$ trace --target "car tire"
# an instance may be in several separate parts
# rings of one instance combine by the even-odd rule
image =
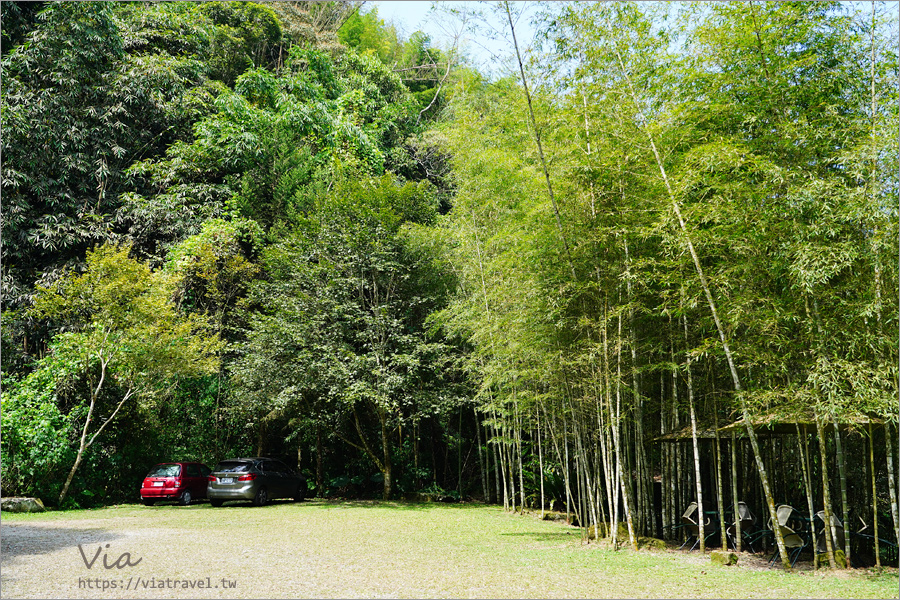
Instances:
[[[268,499],[268,495],[265,487],[260,487],[257,492],[253,500],[253,504],[256,506],[263,506],[267,503]]]
[[[142,499],[142,503],[146,506],[152,506],[154,505],[156,501],[152,499]]]
[[[222,506],[224,501],[220,499],[210,499],[210,505],[213,507],[220,507]]]
[[[190,504],[192,500],[191,494],[189,490],[185,490],[181,495],[178,500],[179,504],[183,506],[186,506]]]
[[[300,502],[304,501],[305,497],[304,490],[302,484],[298,484],[295,494],[293,496],[294,502]]]

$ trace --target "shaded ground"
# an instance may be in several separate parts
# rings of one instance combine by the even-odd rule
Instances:
[[[740,567],[718,567],[697,552],[614,552],[581,542],[580,531],[563,524],[505,513],[496,506],[313,501],[299,504],[277,503],[261,508],[236,504],[214,509],[205,503],[189,506],[121,506],[99,510],[3,516],[0,532],[2,597],[177,598],[343,597],[348,598],[406,597],[491,598],[603,598],[622,597],[897,598],[898,591],[897,569],[879,575],[863,572],[785,574],[778,569],[765,568],[764,559],[742,555]]]

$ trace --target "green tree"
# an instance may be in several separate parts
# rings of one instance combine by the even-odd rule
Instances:
[[[42,367],[53,369],[56,363],[68,366],[62,374],[54,374],[57,384],[67,376],[83,379],[90,394],[79,403],[87,405],[74,462],[59,496],[59,505],[63,504],[73,478],[87,450],[131,398],[145,399],[166,394],[168,385],[179,378],[202,375],[215,370],[219,345],[216,336],[207,334],[208,324],[205,319],[180,315],[171,301],[175,283],[172,277],[162,272],[152,272],[147,265],[128,258],[129,247],[103,246],[87,254],[85,273],[69,275],[52,287],[38,286],[32,311],[35,316],[57,320],[67,324],[67,330],[55,336],[51,349],[56,358]]]
[[[448,399],[445,387],[447,346],[426,327],[427,314],[440,306],[448,284],[425,251],[412,244],[403,225],[432,223],[436,213],[433,198],[426,183],[399,186],[391,176],[338,184],[333,192],[318,199],[315,209],[292,233],[264,252],[267,279],[257,285],[250,301],[261,309],[249,318],[251,327],[232,370],[241,395],[248,400],[251,424],[264,437],[270,424],[280,421],[290,427],[290,435],[297,438],[297,428],[320,426],[368,457],[383,476],[383,497],[390,498],[394,483],[394,447],[401,428],[443,410]]]
[[[40,350],[48,338],[9,310],[28,306],[34,282],[59,277],[65,268],[79,266],[87,249],[103,242],[129,240],[140,255],[161,263],[169,244],[200,229],[187,213],[181,215],[184,226],[172,222],[173,206],[155,212],[151,204],[128,201],[146,190],[126,169],[134,162],[163,155],[170,144],[191,139],[193,123],[214,109],[213,99],[222,91],[223,70],[229,70],[233,81],[247,65],[256,64],[243,53],[253,54],[259,45],[269,48],[279,40],[277,19],[263,8],[245,3],[200,4],[175,2],[143,5],[84,2],[79,4],[33,3],[36,8],[4,5],[3,30],[13,47],[4,47],[2,108],[3,202],[2,270],[4,307],[3,367],[15,368],[29,361],[21,355],[24,347]],[[221,21],[228,15],[256,15],[239,26],[220,24],[205,13],[214,10]],[[216,66],[219,60],[238,62],[231,66]],[[218,44],[226,36],[231,46]]]
[[[395,26],[387,25],[378,16],[377,6],[364,12],[356,11],[349,16],[338,31],[338,39],[346,46],[354,49],[361,54],[371,54],[378,58],[382,63],[391,66],[398,52],[399,41]]]
[[[72,420],[60,407],[73,378],[77,367],[53,352],[40,361],[33,372],[21,379],[12,376],[4,377],[2,400],[2,470],[4,495],[31,495],[38,497],[60,490],[56,483],[64,477],[66,466],[71,463],[71,439],[76,435]]]
[[[411,126],[407,94],[400,80],[376,60],[347,53],[335,60],[320,51],[294,46],[283,72],[277,75],[263,69],[248,70],[238,78],[234,91],[223,90],[216,101],[217,111],[196,123],[194,141],[170,145],[165,158],[136,163],[130,171],[145,182],[145,192],[128,196],[125,202],[157,224],[155,230],[144,232],[158,240],[171,236],[178,240],[198,230],[201,221],[228,213],[256,220],[265,230],[309,209],[310,193],[318,184],[327,185],[341,168],[379,175],[386,169],[399,170],[407,159],[401,144]]]

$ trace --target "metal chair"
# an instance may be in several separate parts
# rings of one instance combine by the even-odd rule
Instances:
[[[735,518],[733,523],[726,529],[726,534],[733,548],[737,549],[737,545],[735,537],[738,520],[740,523],[742,546],[744,543],[751,553],[754,553],[753,546],[754,539],[750,534],[757,521],[755,516],[754,516],[745,502],[738,502],[738,517]]]
[[[809,544],[807,532],[804,528],[804,521],[798,512],[792,507],[788,505],[779,505],[776,509],[777,519],[778,523],[774,525],[779,528],[784,541],[785,546],[790,552],[789,556],[791,560],[792,568],[796,563],[800,554]],[[770,559],[769,564],[773,564],[778,555],[777,549]],[[771,517],[768,522],[768,528],[775,532]]]
[[[691,533],[679,549],[683,548],[692,538],[696,540],[690,549],[692,552],[699,544],[700,539],[699,520],[700,516],[699,514],[697,502],[692,502],[686,509],[681,518],[683,526]],[[710,519],[706,518],[703,522],[705,532],[711,523]],[[707,541],[715,533],[711,531],[705,538]]]
[[[831,522],[834,526],[834,528],[837,539],[832,536],[832,528],[826,525],[825,516],[825,510],[815,513],[816,525],[821,525],[822,529],[817,531],[816,554],[823,554],[827,552],[827,548],[825,535],[831,536],[832,542],[832,546],[834,550],[844,550],[845,536],[843,524],[833,512],[831,515]]]

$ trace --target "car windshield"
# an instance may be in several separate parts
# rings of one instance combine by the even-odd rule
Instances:
[[[148,474],[147,477],[178,477],[181,470],[181,466],[176,464],[163,464],[155,466]]]
[[[250,463],[240,462],[225,461],[219,463],[214,471],[220,472],[233,473],[240,473],[250,471]]]

